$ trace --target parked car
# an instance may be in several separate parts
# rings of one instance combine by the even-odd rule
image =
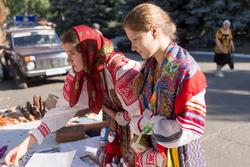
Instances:
[[[124,53],[126,57],[127,57],[133,60],[139,61],[143,61],[143,60],[139,54],[135,52],[134,53],[131,49],[131,43],[126,36],[117,36],[119,37],[112,38],[111,41],[113,42],[115,51]]]
[[[17,28],[11,28],[6,30],[7,34],[7,38],[9,42],[9,47],[2,47],[4,50],[3,54],[0,60],[2,67],[3,78],[8,79],[11,75],[16,83],[17,87],[22,88],[27,88],[27,80],[33,77],[47,77],[57,75],[65,74],[69,71],[70,67],[67,62],[67,55],[64,51],[61,45],[61,41],[55,31],[54,28],[46,26],[33,26],[35,27]]]

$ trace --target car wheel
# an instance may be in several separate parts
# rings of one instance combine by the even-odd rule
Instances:
[[[4,65],[2,65],[2,76],[4,80],[8,80],[10,76],[9,77],[9,72],[7,67]]]
[[[8,80],[9,78],[10,77],[8,68],[5,62],[4,61],[3,55],[1,58],[0,56],[0,67],[1,65],[0,69],[1,75],[4,80]]]
[[[18,88],[24,89],[28,88],[25,78],[18,67],[16,65],[14,68],[14,79],[16,84]]]

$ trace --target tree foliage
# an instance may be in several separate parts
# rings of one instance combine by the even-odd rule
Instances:
[[[11,9],[11,16],[18,14],[22,15],[25,14],[34,14],[40,17],[46,17],[56,23],[58,32],[62,32],[74,25],[82,24],[91,25],[96,22],[101,25],[101,30],[106,36],[111,37],[123,34],[122,25],[123,20],[127,13],[135,6],[143,2],[151,2],[160,6],[168,12],[177,26],[177,35],[179,38],[179,42],[186,44],[188,43],[196,46],[197,44],[210,45],[214,42],[214,33],[222,24],[223,20],[228,19],[232,22],[232,29],[235,35],[241,34],[250,35],[250,0],[243,0],[239,1],[233,0],[150,0],[152,1],[144,0],[93,0],[89,1],[83,0],[8,0],[6,4]]]
[[[49,11],[50,0],[6,0],[6,6],[10,9],[10,13],[9,17],[12,18],[16,15],[35,15],[39,17],[40,18],[45,18],[49,16],[50,16]]]

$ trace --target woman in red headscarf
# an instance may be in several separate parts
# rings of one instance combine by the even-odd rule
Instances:
[[[140,69],[140,65],[136,62],[128,59],[121,53],[114,53],[112,42],[90,27],[81,25],[74,27],[62,36],[63,47],[68,56],[68,62],[72,67],[72,71],[69,72],[65,81],[62,95],[59,99],[55,108],[47,112],[42,120],[42,123],[36,129],[32,129],[29,133],[29,136],[20,144],[9,152],[4,160],[8,165],[12,162],[16,163],[26,152],[28,148],[35,143],[41,144],[43,140],[48,134],[57,130],[62,127],[75,115],[77,111],[89,108],[92,112],[97,113],[102,109],[107,112],[110,117],[114,120],[111,129],[119,133],[121,140],[121,144],[125,153],[128,149],[129,133],[127,124],[129,123],[130,117],[139,113],[137,97],[134,97],[132,91],[132,80],[138,73]]]

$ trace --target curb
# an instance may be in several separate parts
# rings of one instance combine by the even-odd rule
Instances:
[[[210,55],[210,56],[215,54],[213,53],[215,52],[201,51],[190,51],[190,54],[197,54]],[[234,57],[245,58],[250,58],[250,54],[238,53],[233,53]]]

